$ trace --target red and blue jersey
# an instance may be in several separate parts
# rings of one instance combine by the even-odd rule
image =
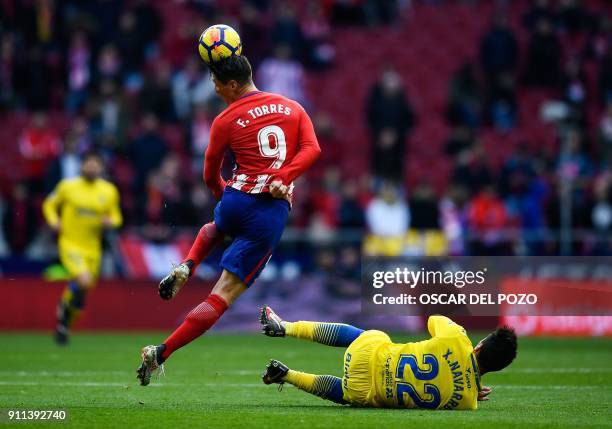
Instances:
[[[247,94],[231,104],[215,118],[211,130],[210,142],[205,154],[204,175],[205,182],[216,198],[220,198],[226,186],[251,194],[269,193],[269,184],[278,180],[289,187],[291,194],[294,180],[306,171],[318,157],[320,149],[310,118],[299,103],[277,94],[255,91]],[[235,166],[232,178],[226,183],[221,176],[221,170],[224,154],[228,149],[234,154]]]

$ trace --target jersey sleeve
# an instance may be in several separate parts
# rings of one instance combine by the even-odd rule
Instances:
[[[428,331],[432,337],[454,337],[458,335],[466,335],[465,329],[461,326],[457,324],[447,317],[439,315],[429,316],[428,323]]]
[[[111,185],[111,201],[108,214],[110,219],[111,225],[115,228],[121,227],[123,220],[120,205],[120,200],[119,193],[117,189],[114,185]]]
[[[60,182],[56,187],[51,194],[46,197],[44,201],[42,206],[43,214],[47,223],[50,225],[56,225],[60,222],[59,213],[59,209],[64,201],[65,195],[65,188],[66,186],[64,182]]]
[[[210,138],[210,142],[206,150],[204,162],[204,180],[207,186],[212,192],[216,199],[220,199],[226,184],[225,180],[221,177],[221,170],[225,152],[229,145],[230,139],[229,130],[222,119],[216,118],[211,127]]]
[[[311,119],[305,111],[300,107],[299,127],[298,138],[298,151],[291,161],[280,168],[271,181],[279,180],[286,185],[290,184],[307,170],[317,159],[321,152]]]

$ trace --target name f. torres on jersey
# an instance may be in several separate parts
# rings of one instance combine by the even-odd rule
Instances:
[[[293,187],[293,181],[311,166],[320,151],[312,123],[308,115],[299,103],[277,94],[255,91],[246,94],[217,116],[212,126],[210,142],[205,157],[204,180],[215,196],[219,198],[226,186],[248,193],[255,194],[269,192],[269,185],[274,181],[279,181],[288,186],[291,194]],[[225,183],[220,173],[224,154],[227,149],[232,152],[236,163],[232,178]]]

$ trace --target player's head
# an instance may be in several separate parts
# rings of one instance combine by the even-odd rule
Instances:
[[[87,180],[93,181],[98,178],[103,174],[104,170],[104,162],[103,158],[101,154],[95,151],[90,151],[81,156],[81,175]]]
[[[253,84],[252,75],[252,68],[246,56],[242,55],[233,55],[213,63],[209,66],[217,94],[223,98],[228,104],[234,101],[244,94],[245,90]]]
[[[497,329],[479,342],[474,349],[479,368],[481,374],[494,371],[498,371],[508,366],[513,361],[516,356],[517,350],[517,336],[512,328],[505,326]]]

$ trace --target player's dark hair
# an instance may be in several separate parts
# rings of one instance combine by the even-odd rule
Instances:
[[[517,337],[514,330],[506,325],[497,329],[483,340],[479,351],[477,354],[477,359],[479,367],[481,373],[498,371],[506,367],[515,359],[517,352]]]
[[[82,154],[81,157],[81,162],[85,162],[90,159],[97,159],[100,163],[104,164],[104,158],[102,154],[98,151],[94,149],[90,149]]]
[[[224,58],[209,65],[210,70],[214,74],[215,78],[225,84],[234,79],[239,85],[243,86],[252,82],[252,68],[246,56],[242,55],[231,55],[231,56]]]

